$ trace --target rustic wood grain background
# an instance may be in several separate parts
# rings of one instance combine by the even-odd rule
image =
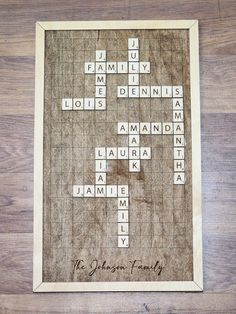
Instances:
[[[236,307],[236,175],[236,10],[236,0],[178,0],[174,2],[170,0],[141,0],[99,1],[91,0],[45,1],[10,0],[0,2],[0,170],[0,313],[133,313],[151,312],[156,313],[236,313]],[[34,51],[35,21],[40,20],[78,20],[101,19],[189,19],[200,19],[201,106],[202,118],[202,162],[203,194],[204,293],[87,293],[65,294],[32,294],[32,263],[33,147],[34,91]]]
[[[192,220],[192,159],[189,51],[189,32],[185,30],[123,30],[66,31],[46,31],[45,48],[44,140],[43,253],[43,282],[95,281],[193,281]],[[165,123],[173,122],[172,99],[140,98],[117,99],[117,86],[127,85],[127,74],[107,74],[107,107],[105,111],[61,111],[61,98],[94,97],[94,85],[95,75],[84,75],[84,63],[95,60],[95,49],[106,49],[107,61],[127,60],[128,46],[128,38],[139,38],[140,60],[150,62],[150,74],[140,74],[140,85],[182,85],[184,92],[184,130],[186,143],[185,152],[185,168],[186,180],[185,185],[173,185],[174,168],[173,155],[174,135],[140,135],[140,146],[152,147],[152,159],[142,160],[140,172],[134,173],[128,172],[128,160],[108,160],[107,184],[124,184],[129,186],[129,234],[130,244],[129,248],[117,248],[117,199],[103,198],[72,198],[72,185],[81,184],[95,184],[95,147],[127,146],[127,136],[117,135],[117,123],[123,121],[134,122],[149,122],[153,121]],[[87,270],[75,270],[72,262],[82,258],[87,266],[96,258],[100,265],[105,261],[107,265],[126,265],[128,269],[121,271],[97,271],[91,276]],[[130,273],[130,261],[141,260],[144,265],[155,265],[157,258],[164,267],[163,272],[149,272],[141,270]]]

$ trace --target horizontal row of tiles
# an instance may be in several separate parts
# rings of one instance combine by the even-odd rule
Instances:
[[[95,159],[97,160],[101,160],[132,159],[151,159],[151,147],[99,147],[95,148]],[[174,147],[174,159],[178,160],[183,159],[184,159],[184,155],[185,151],[184,147]]]
[[[137,85],[139,86],[118,86],[117,89],[117,97],[132,98],[178,98],[176,97],[182,98],[183,96],[183,87],[181,86],[141,86]],[[101,87],[101,85],[98,90],[98,92],[100,91]],[[104,85],[103,88],[105,87]]]
[[[137,146],[139,147],[99,147],[95,148],[95,159],[99,160],[104,159],[110,160],[119,159],[151,159],[151,148],[149,147],[141,147]],[[135,140],[134,138],[135,142],[136,144],[136,138]],[[135,137],[138,135],[134,135]]]
[[[117,134],[122,135],[131,135],[135,134],[138,135],[138,134],[142,135],[163,134],[161,133],[166,134],[165,132],[170,132],[173,128],[173,123],[171,122],[167,123],[163,122],[117,122]],[[176,111],[174,110],[173,118],[175,119],[182,120],[183,118],[183,112],[182,110]],[[176,126],[181,123],[174,122],[176,123]],[[182,129],[183,125],[181,125]]]
[[[93,98],[89,97],[91,98],[63,98],[62,101],[62,110],[106,110],[106,97],[99,97]],[[172,105],[173,110],[183,110],[183,99],[181,98],[173,98],[172,101]]]
[[[105,61],[101,62],[85,62],[84,67],[84,73],[87,74],[96,74],[94,73],[101,74],[123,74],[132,73],[149,74],[150,72],[150,62],[129,61],[113,62],[108,62]]]

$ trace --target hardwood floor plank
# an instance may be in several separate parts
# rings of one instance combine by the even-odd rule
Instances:
[[[24,172],[33,173],[33,116],[20,116],[6,115],[0,117],[0,137],[1,141],[0,162],[0,173],[11,173]]]
[[[58,294],[52,294],[24,295],[0,295],[0,310],[4,313],[20,314],[31,313],[89,313],[156,313],[160,314],[167,313],[182,313],[221,314],[233,314],[236,310],[235,294],[199,294],[188,293],[184,294],[178,293],[116,293],[94,293]]]
[[[220,15],[222,18],[231,17],[236,17],[236,2],[233,0],[219,0],[220,11]]]
[[[202,155],[202,172],[215,171],[217,170],[222,171],[236,171],[236,113],[228,114],[224,114],[218,113],[216,114],[202,114],[201,119],[201,129],[202,133],[201,137]],[[229,138],[229,133],[231,135]]]
[[[32,234],[22,234],[18,233],[16,234],[10,233],[0,234],[0,245],[1,249],[0,260],[0,272],[1,276],[0,285],[0,293],[15,293],[19,294],[29,292],[27,293],[31,293],[32,289],[32,263],[33,243],[33,239]]]
[[[235,54],[231,56],[201,56],[200,67],[200,78],[201,104],[202,112],[236,112],[236,89],[235,85],[236,73],[236,59]]]
[[[236,54],[236,18],[229,19],[225,18],[225,19],[218,18],[216,19],[212,19],[200,21],[199,26],[200,47],[200,51],[201,57],[211,56],[234,55]]]
[[[129,18],[132,19],[200,19],[198,20],[206,19],[215,18],[219,17],[219,13],[218,2],[214,0],[202,1],[203,0],[197,1],[180,0],[174,2],[170,0],[164,1],[166,0],[156,1],[154,0],[148,1],[148,6],[143,0],[139,0],[130,3],[130,13]]]
[[[2,115],[6,114],[15,115],[29,115],[34,113],[34,57],[0,57],[0,82],[2,90],[1,99],[2,104],[0,114]]]
[[[219,223],[215,224],[209,223],[207,224],[203,224],[203,245],[204,283],[204,290],[208,292],[236,292],[236,267],[235,263],[236,257],[236,226],[232,224],[227,224]]]
[[[13,175],[6,173],[1,173],[0,176],[0,217],[0,227],[1,233],[33,233],[33,174],[29,173],[17,173]]]

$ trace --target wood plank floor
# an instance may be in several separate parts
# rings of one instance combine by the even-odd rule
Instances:
[[[236,82],[236,0],[121,0],[57,0],[0,0],[0,185],[0,313],[182,313],[236,313]],[[201,108],[202,116],[202,167],[203,189],[203,238],[204,260],[204,293],[104,293],[32,294],[32,272],[33,160],[34,85],[34,48],[35,22],[41,20],[90,20],[92,19],[199,19],[200,23]]]

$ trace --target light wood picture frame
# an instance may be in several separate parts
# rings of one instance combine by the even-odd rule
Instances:
[[[203,291],[202,241],[202,223],[201,200],[201,155],[200,132],[200,101],[199,78],[199,55],[198,20],[171,20],[147,21],[143,20],[141,21],[70,21],[36,22],[36,57],[35,66],[36,70],[35,79],[35,122],[34,145],[34,244],[33,267],[33,292],[40,292],[103,291]],[[191,131],[191,176],[191,200],[192,207],[190,211],[192,224],[191,232],[192,254],[192,273],[191,280],[145,280],[141,281],[132,279],[124,280],[71,281],[67,280],[65,281],[55,280],[47,281],[44,268],[46,262],[44,256],[44,238],[46,233],[45,218],[44,203],[44,194],[45,184],[44,179],[46,175],[44,171],[45,165],[45,154],[47,151],[45,144],[45,92],[47,89],[47,77],[45,59],[47,53],[46,36],[46,32],[69,31],[84,31],[103,30],[110,30],[115,31],[122,30],[161,30],[166,31],[173,30],[176,32],[184,30],[188,32],[189,54],[189,73],[185,74],[189,77],[190,85],[190,111],[189,123]]]

